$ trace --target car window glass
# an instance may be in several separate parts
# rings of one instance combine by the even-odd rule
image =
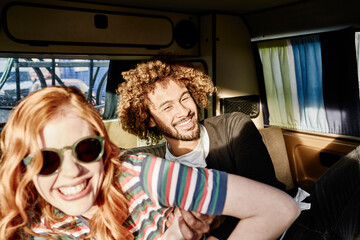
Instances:
[[[105,97],[107,77],[109,62],[108,60],[53,59],[29,58],[0,58],[0,123],[5,123],[12,108],[16,105],[18,101],[35,91],[48,86],[74,86],[80,89],[86,96],[89,101],[102,113],[105,103]]]

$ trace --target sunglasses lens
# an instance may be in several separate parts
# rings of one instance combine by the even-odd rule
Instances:
[[[49,175],[53,173],[58,169],[61,164],[61,160],[59,155],[56,152],[47,150],[43,150],[42,152],[43,158],[43,164],[42,168],[40,172],[41,175]]]
[[[75,149],[76,154],[78,159],[83,162],[91,162],[97,160],[99,156],[102,151],[102,145],[100,141],[98,139],[94,138],[87,138],[89,139],[85,139],[78,143]]]

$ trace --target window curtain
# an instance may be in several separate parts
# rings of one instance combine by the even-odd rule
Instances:
[[[295,82],[293,67],[289,65],[289,59],[290,57],[290,62],[294,60],[291,57],[291,50],[288,46],[289,42],[285,40],[275,40],[277,41],[263,42],[259,42],[258,45],[259,55],[261,60],[264,79],[268,112],[268,121],[270,125],[291,128],[296,128],[299,123],[299,112],[297,109],[298,103],[294,100],[293,96],[297,94],[294,90],[294,80]]]
[[[360,32],[355,32],[355,47],[356,51],[355,55],[356,53],[357,69],[358,77],[359,91],[360,93],[360,76],[359,78],[360,74]]]
[[[267,107],[269,115],[268,120],[270,125],[293,129],[297,129],[307,131],[328,132],[328,125],[323,101],[322,84],[321,48],[319,38],[316,34],[315,36],[300,37],[291,39],[262,42],[257,43],[259,55],[261,60],[265,86]]]
[[[263,72],[264,87],[266,94],[266,100],[263,104],[269,115],[264,114],[264,123],[268,121],[270,125],[307,131],[330,133],[353,136],[360,136],[360,111],[359,82],[358,75],[360,68],[359,60],[360,56],[360,34],[353,29],[343,30],[282,40],[278,40],[256,43],[261,63],[259,73]]]
[[[330,130],[331,133],[355,136],[360,136],[359,131],[360,127],[359,122],[359,93],[358,72],[358,68],[356,60],[355,33],[354,29],[347,29],[343,30],[320,34],[322,55],[323,71],[324,98],[325,108]]]
[[[293,51],[294,61],[298,99],[300,115],[300,130],[323,132],[328,132],[329,129],[324,105],[323,96],[322,73],[321,48],[318,34],[311,36],[294,38],[290,40]]]

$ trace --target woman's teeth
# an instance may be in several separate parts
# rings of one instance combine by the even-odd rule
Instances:
[[[70,187],[63,187],[59,188],[60,192],[65,195],[74,195],[80,192],[86,187],[87,183],[86,181],[78,185]]]

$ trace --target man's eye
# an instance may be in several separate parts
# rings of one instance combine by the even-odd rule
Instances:
[[[184,101],[185,101],[189,99],[191,97],[185,97],[181,100]]]

